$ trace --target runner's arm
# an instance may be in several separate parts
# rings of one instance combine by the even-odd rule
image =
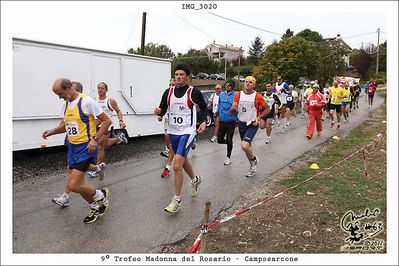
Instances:
[[[199,119],[198,121],[200,124],[206,122],[207,116],[207,106],[205,102],[205,100],[202,94],[198,89],[194,88],[193,88],[191,97],[194,104],[197,104],[201,110]]]
[[[126,125],[123,120],[123,116],[121,111],[116,101],[112,98],[110,98],[110,104],[112,108],[116,111],[119,122],[120,127],[122,128],[126,128]]]
[[[271,110],[269,106],[266,102],[262,96],[261,95],[262,100],[259,99],[259,103],[263,110],[259,117],[259,118],[264,119],[266,119],[267,115],[269,114]]]
[[[154,109],[154,114],[158,115],[158,116],[162,117],[166,114],[168,107],[168,101],[169,89],[166,89],[161,99],[161,101],[158,107]]]
[[[200,124],[198,128],[198,132],[202,134],[206,129],[207,108],[203,95],[198,89],[194,88],[193,88],[191,96],[193,103],[198,105],[200,109],[200,113],[199,111],[200,116],[198,121]],[[193,107],[194,109],[194,104]]]
[[[229,111],[229,113],[234,113],[236,110],[237,109],[240,95],[239,91],[238,93],[235,93],[233,102],[231,107]]]
[[[65,123],[62,119],[57,127],[52,129],[46,130],[42,133],[42,137],[45,139],[50,136],[53,135],[62,133],[66,132]]]
[[[278,107],[276,108],[281,109],[283,106],[283,104],[280,98],[277,94],[273,94],[273,97],[275,101],[276,102]]]

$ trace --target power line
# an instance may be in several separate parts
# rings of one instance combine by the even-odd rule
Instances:
[[[126,51],[128,44],[131,34],[133,31],[133,29],[136,24],[137,18],[139,14],[138,12],[134,20],[131,28],[129,32],[129,33],[125,46],[124,52],[126,52]]]
[[[374,34],[377,32],[369,32],[371,33],[367,33],[356,35],[351,36],[343,38],[341,39],[347,39],[357,37],[367,35]]]
[[[238,24],[239,24],[252,28],[262,31],[272,34],[279,35],[277,36],[282,36],[282,34],[277,33],[260,28],[244,23],[231,19],[225,17],[209,12],[208,13],[210,14],[217,17],[234,22]]]
[[[193,27],[193,28],[197,29],[197,30],[211,38],[213,40],[215,40],[219,42],[220,43],[224,43],[209,34],[203,31],[196,26],[194,25],[190,22],[185,19],[176,13],[175,12],[173,13],[177,16],[182,20]]]

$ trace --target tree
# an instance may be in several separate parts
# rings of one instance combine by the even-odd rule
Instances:
[[[369,70],[372,60],[372,59],[371,55],[367,54],[364,50],[354,49],[350,55],[350,59],[351,61],[350,63],[362,77],[366,77],[366,75]]]
[[[183,54],[179,53],[178,56],[173,59],[172,64],[172,72],[176,65],[180,63],[184,63],[188,65],[193,73],[204,72],[208,73],[208,74],[217,72],[220,70],[220,66],[218,62],[210,58],[205,50],[198,50],[190,48],[186,54]],[[224,63],[223,65],[223,73],[224,71]]]
[[[261,39],[261,38],[257,36],[253,42],[251,40],[251,46],[247,48],[249,48],[249,55],[247,58],[248,63],[251,64],[257,64],[262,56],[264,52],[264,43]]]
[[[300,77],[316,78],[319,65],[319,51],[314,43],[301,37],[293,36],[293,37],[284,39],[279,42],[274,42],[270,45],[266,47],[266,50],[258,66],[253,69],[253,73],[257,78],[257,82],[263,89],[265,81],[266,82],[275,80],[277,75],[281,75],[289,82],[293,83],[298,81]]]
[[[349,54],[349,50],[338,40],[327,40],[329,41],[324,41],[318,44],[318,48],[320,55],[318,76],[318,80],[323,83],[329,80],[338,75],[342,75],[345,71],[345,65],[344,56]]]
[[[150,42],[151,43],[146,44],[144,50],[144,55],[149,56],[161,58],[172,59],[175,55],[170,48],[166,45],[154,43]],[[141,49],[140,47],[136,49],[130,48],[127,53],[134,54],[140,54],[141,56]]]
[[[284,39],[294,36],[294,31],[292,31],[289,29],[287,29],[285,33],[282,35],[281,39]]]
[[[304,29],[306,30],[303,30],[297,34],[296,35],[296,36],[301,37],[309,41],[311,41],[317,43],[322,42],[323,40],[323,38],[321,34],[315,31],[313,31],[309,29]]]

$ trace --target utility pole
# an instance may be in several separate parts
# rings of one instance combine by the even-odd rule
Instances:
[[[145,41],[146,22],[146,12],[143,12],[142,22],[142,26],[141,43],[141,55],[144,55]]]
[[[376,68],[376,78],[378,77],[379,67],[379,46],[380,32],[380,28],[378,28],[377,31],[378,35],[377,46],[377,53]]]
[[[225,66],[225,74],[224,78],[226,81],[227,77],[227,60],[224,56]]]

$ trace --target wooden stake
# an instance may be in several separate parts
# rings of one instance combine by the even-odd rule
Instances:
[[[211,202],[209,201],[207,201],[205,205],[204,219],[203,222],[203,229],[207,229],[209,222],[209,217],[211,205]],[[205,233],[201,241],[200,250],[199,254],[200,253],[206,253],[207,237],[207,233]]]

